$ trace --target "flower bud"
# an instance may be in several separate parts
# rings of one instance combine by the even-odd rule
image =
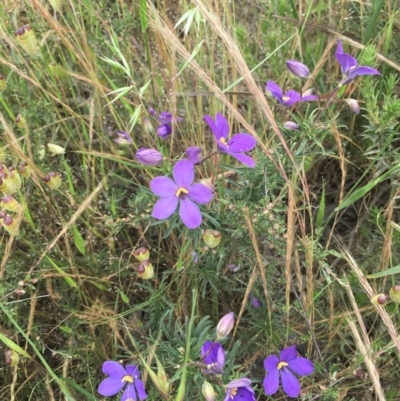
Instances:
[[[372,304],[373,304],[376,306],[381,305],[381,306],[386,304],[387,303],[389,299],[387,295],[382,293],[375,296],[370,300]]]
[[[144,118],[143,121],[143,126],[146,132],[150,134],[154,133],[154,128],[152,124],[148,118]]]
[[[200,164],[202,160],[200,156],[201,152],[201,148],[194,146],[190,146],[192,147],[187,148],[185,153],[186,153],[187,158],[195,165],[198,164]]]
[[[10,211],[17,213],[21,210],[21,206],[13,197],[6,195],[8,196],[0,197],[0,208],[4,208],[5,210]]]
[[[22,161],[19,166],[18,170],[21,176],[25,178],[29,178],[32,173],[32,170],[26,161]]]
[[[227,267],[229,271],[233,272],[234,273],[238,271],[239,269],[239,267],[235,264],[229,264]]]
[[[10,179],[13,183],[16,189],[18,190],[21,188],[22,184],[21,176],[20,175],[17,169],[13,166],[12,166],[8,168],[9,172],[9,177]]]
[[[260,308],[261,305],[259,299],[253,295],[251,294],[250,293],[250,298],[252,306],[255,308]]]
[[[6,84],[6,80],[4,76],[5,75],[0,74],[0,89],[1,91],[5,90],[6,86],[7,86]]]
[[[172,129],[170,125],[171,124],[163,124],[158,127],[156,132],[158,136],[162,138],[166,138],[168,136],[172,133]]]
[[[15,31],[15,36],[17,41],[20,45],[30,57],[36,57],[39,53],[39,49],[37,41],[34,33],[29,24],[24,26],[20,28]]]
[[[20,358],[18,353],[12,350],[7,350],[5,353],[5,364],[11,367],[14,367],[18,365]]]
[[[150,255],[149,252],[149,250],[145,247],[140,247],[133,252],[134,257],[140,262],[148,260]]]
[[[202,386],[202,393],[206,401],[215,401],[215,393],[213,388],[211,384],[206,381],[205,381]]]
[[[19,230],[19,221],[11,216],[6,214],[3,218],[2,220],[4,229],[10,234],[15,236],[18,234]]]
[[[290,131],[294,131],[299,129],[299,125],[292,121],[288,121],[283,124],[283,126],[284,128],[290,130]]]
[[[10,178],[8,174],[4,172],[0,172],[0,191],[5,195],[11,195],[15,193],[16,192],[16,188],[13,182]],[[8,170],[3,170],[8,172]]]
[[[117,136],[113,141],[118,144],[121,145],[131,145],[132,143],[132,139],[128,133],[124,131],[122,132],[116,132]]]
[[[217,326],[216,331],[217,335],[217,339],[227,337],[233,328],[234,326],[234,321],[235,319],[234,314],[235,313],[231,312],[221,318]]]
[[[27,293],[26,292],[26,291],[22,289],[17,289],[13,292],[18,296],[21,296]]]
[[[170,383],[168,379],[168,377],[163,366],[159,360],[160,359],[156,358],[157,368],[157,375],[158,383],[164,392],[168,394],[170,390]]]
[[[23,129],[27,128],[27,124],[26,120],[24,116],[20,114],[18,114],[15,120],[15,122],[18,128],[22,130]]]
[[[158,151],[154,149],[152,149],[140,148],[136,153],[136,158],[138,162],[144,165],[152,166],[156,166],[159,165],[163,163],[164,159],[163,155]]]
[[[306,78],[306,79],[310,77],[310,72],[307,66],[300,62],[295,60],[288,60],[287,62],[286,60],[286,65],[289,71],[296,76],[300,78]]]
[[[154,270],[153,265],[147,260],[145,260],[141,262],[137,270],[138,274],[138,276],[145,280],[150,279],[154,276]]]
[[[54,155],[66,154],[65,153],[65,148],[62,147],[58,145],[50,143],[49,144],[48,142],[47,147],[48,152]]]
[[[360,107],[358,101],[354,99],[350,98],[348,99],[346,99],[346,103],[350,106],[351,109],[354,114],[358,115],[360,111]]]
[[[395,284],[390,290],[389,293],[390,298],[393,302],[400,303],[400,286],[399,284]]]
[[[59,175],[55,172],[51,172],[44,177],[43,180],[48,187],[55,190],[59,188],[61,185],[61,180]]]
[[[208,229],[206,230],[205,230],[203,235],[203,239],[207,246],[211,247],[209,248],[214,248],[218,246],[220,244],[222,237],[220,232],[215,230]]]

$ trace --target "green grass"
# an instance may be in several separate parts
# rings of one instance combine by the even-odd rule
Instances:
[[[315,362],[315,373],[301,381],[305,399],[335,400],[398,399],[400,329],[397,303],[378,308],[369,301],[374,295],[387,292],[399,279],[389,269],[400,265],[398,213],[399,185],[398,85],[396,2],[350,3],[317,1],[299,4],[285,1],[179,1],[64,1],[62,13],[55,13],[47,2],[7,0],[0,4],[0,71],[7,85],[0,92],[0,145],[8,167],[26,160],[33,172],[14,196],[23,207],[20,213],[7,212],[20,224],[18,236],[0,228],[0,348],[21,354],[17,367],[2,365],[0,372],[0,400],[101,400],[96,388],[104,377],[100,368],[105,359],[139,364],[150,399],[200,400],[204,376],[197,364],[203,342],[212,338],[220,316],[234,310],[238,324],[224,347],[229,351],[222,379],[206,377],[222,400],[225,391],[218,385],[240,377],[251,377],[258,401],[266,399],[262,387],[264,358],[288,345],[297,344],[299,352]],[[187,146],[200,146],[205,156],[216,147],[202,116],[222,112],[229,120],[233,133],[248,132],[258,139],[255,170],[246,168],[227,155],[216,155],[196,168],[196,179],[212,179],[215,190],[214,200],[203,208],[202,228],[190,231],[175,217],[164,223],[150,217],[155,198],[148,186],[154,176],[170,175],[174,162],[184,157]],[[299,59],[310,68],[323,100],[285,109],[265,95],[265,82],[272,79],[287,89],[316,86],[290,75],[284,66],[287,59]],[[358,59],[360,65],[377,66],[383,77],[363,77],[342,89],[327,109],[320,109],[342,76],[334,54],[338,34],[346,50]],[[172,136],[163,141],[155,133],[158,121],[147,113],[150,106],[158,112],[168,110],[185,120],[174,125]],[[133,251],[142,245],[149,248],[155,275],[150,281],[139,278]],[[141,147],[158,148],[167,160],[162,166],[148,168],[137,163],[134,154]],[[13,32],[29,22],[40,50],[30,57],[18,42]],[[202,229],[219,230],[223,241],[212,250],[202,241]],[[124,147],[112,142],[117,131],[129,131],[134,144]],[[43,182],[44,175],[57,171],[63,183],[54,191]],[[359,100],[363,112],[354,117],[344,100],[351,97]],[[162,365],[170,383],[168,390],[161,388],[156,375]],[[65,148],[65,154],[53,155],[46,149],[48,142]],[[286,131],[282,126],[288,119],[301,125],[298,131]],[[23,115],[27,127],[17,127],[16,116]],[[261,308],[252,307],[251,295],[260,299]],[[240,267],[235,273],[227,269],[231,263]],[[199,255],[199,264],[193,263],[192,251]],[[274,398],[287,399],[281,390]]]

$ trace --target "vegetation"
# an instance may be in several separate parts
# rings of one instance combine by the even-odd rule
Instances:
[[[235,399],[235,393],[222,386],[238,379],[249,378],[238,387],[257,400],[290,398],[284,390],[266,396],[264,359],[294,345],[302,356],[313,362],[314,372],[301,379],[301,400],[399,400],[400,328],[396,276],[400,271],[399,175],[400,171],[398,78],[397,3],[388,1],[356,2],[299,2],[275,0],[245,1],[173,0],[6,0],[0,3],[0,189],[2,193],[0,215],[0,346],[5,356],[0,368],[0,400],[104,400],[98,392],[104,360],[139,366],[149,400],[199,400],[206,378],[206,396]],[[203,221],[196,229],[177,213],[161,221],[152,216],[154,204],[163,197],[151,185],[155,177],[172,177],[176,164],[189,157],[202,157],[194,167],[196,180],[211,192],[198,203]],[[221,341],[227,355],[222,375],[210,375],[205,346],[216,339],[215,329],[221,317],[234,311],[236,321],[228,337]],[[243,132],[258,144],[246,154],[256,162],[240,163],[238,153],[222,146],[213,123],[219,112],[231,125],[226,141]],[[349,83],[336,49],[340,38],[344,53],[356,58],[359,66],[375,68],[381,75],[354,76]],[[268,80],[312,99],[282,105],[266,86]],[[286,69],[286,60],[298,60],[311,70],[311,78],[295,64]],[[193,145],[201,149],[201,156],[185,151]],[[176,178],[181,204],[187,198]]]

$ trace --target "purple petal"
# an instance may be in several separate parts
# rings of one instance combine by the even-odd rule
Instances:
[[[225,117],[221,114],[220,113],[216,113],[215,123],[218,133],[216,136],[218,140],[222,138],[227,138],[229,134],[229,130],[230,130],[229,124]]]
[[[280,352],[280,361],[288,362],[297,358],[298,356],[297,350],[295,345],[294,345],[284,349]]]
[[[172,113],[167,111],[164,111],[159,114],[158,119],[161,124],[168,124],[172,122],[172,117],[173,119]]]
[[[141,380],[137,379],[136,379],[134,383],[134,385],[137,391],[139,399],[142,400],[146,399],[148,396],[145,390],[144,384]]]
[[[132,376],[135,379],[140,378],[140,373],[138,367],[135,365],[127,365],[126,367],[126,371],[128,375]]]
[[[281,103],[286,106],[291,106],[297,102],[302,100],[301,97],[300,93],[297,92],[293,90],[289,90],[283,95]]]
[[[192,146],[188,148],[187,148],[185,153],[189,160],[190,161],[195,165],[200,163],[201,161],[200,155],[201,153],[201,148],[200,148],[196,146]]]
[[[251,387],[247,386],[245,387],[239,387],[237,390],[236,396],[234,398],[235,401],[255,401],[254,395],[254,391]]]
[[[264,369],[268,372],[270,372],[274,370],[277,370],[277,366],[280,360],[279,359],[276,355],[271,355],[264,360]]]
[[[126,382],[123,382],[122,379],[117,379],[110,377],[108,377],[100,383],[97,392],[103,396],[112,396],[116,394],[125,386]]]
[[[103,373],[113,378],[115,378],[121,380],[127,373],[123,366],[119,363],[114,361],[107,361],[103,363],[102,368]]]
[[[251,157],[244,154],[238,153],[231,153],[229,152],[230,155],[238,160],[242,163],[246,165],[251,168],[254,168],[255,166],[255,162]]]
[[[231,389],[231,388],[246,387],[251,385],[251,380],[247,378],[241,378],[243,379],[239,379],[232,381],[226,385],[226,388]]]
[[[272,96],[276,98],[279,102],[283,104],[283,93],[281,88],[273,81],[268,81],[266,86],[266,90],[270,92]]]
[[[189,229],[193,229],[197,228],[201,225],[202,221],[202,216],[200,212],[199,207],[194,203],[187,197],[185,199],[181,199],[180,202],[179,214],[183,222]]]
[[[318,100],[318,96],[314,95],[305,95],[307,96],[303,96],[301,99],[302,102],[316,100]]]
[[[297,358],[288,362],[288,368],[295,373],[301,376],[305,376],[309,375],[314,371],[314,367],[312,362],[309,360],[305,358]]]
[[[248,134],[240,133],[235,135],[228,141],[228,146],[230,151],[235,153],[240,152],[240,153],[249,151],[253,149],[256,145],[256,139],[252,136]]]
[[[375,69],[371,67],[365,66],[360,66],[350,69],[348,76],[341,82],[343,85],[348,83],[355,79],[357,76],[364,75],[381,75],[381,73]]]
[[[117,132],[118,137],[114,139],[114,142],[121,145],[129,145],[133,143],[132,139],[128,133],[126,132]]]
[[[172,133],[172,127],[168,124],[163,124],[158,127],[156,132],[159,137],[164,138],[168,136]]]
[[[189,189],[189,193],[188,195],[190,199],[199,204],[205,204],[209,203],[212,199],[213,195],[213,193],[209,188],[204,185],[200,184],[193,184]]]
[[[283,391],[290,397],[298,397],[300,393],[300,384],[298,380],[288,369],[284,368],[280,370],[281,376]]]
[[[287,62],[286,60],[286,65],[289,71],[299,78],[306,78],[310,77],[310,71],[307,66],[300,62],[296,60],[288,60]]]
[[[223,368],[225,364],[225,352],[222,346],[221,345],[218,349],[216,361],[217,361],[217,365],[221,372],[220,373],[224,372],[223,371]]]
[[[154,178],[150,183],[150,187],[154,194],[163,197],[169,197],[176,196],[176,193],[178,189],[178,185],[171,179],[167,177],[163,176],[161,176]]]
[[[121,397],[120,401],[129,401],[133,400],[136,401],[136,392],[133,383],[129,383],[123,393]]]
[[[337,54],[336,57],[341,67],[341,70],[343,75],[347,75],[348,74],[350,69],[356,67],[358,63],[356,59],[350,55],[345,53],[341,53],[343,54]]]
[[[272,395],[278,391],[279,385],[279,371],[280,370],[276,369],[275,370],[271,370],[265,377],[263,383],[264,388],[264,392],[268,395]]]
[[[156,112],[154,108],[150,107],[149,108],[148,110],[150,115],[155,116],[156,116],[157,113]]]
[[[153,218],[161,220],[169,217],[174,213],[176,209],[178,204],[179,198],[175,196],[172,197],[164,198],[159,199],[155,204],[153,208],[152,215]]]
[[[175,165],[173,169],[173,174],[175,181],[178,186],[178,187],[189,188],[192,183],[194,179],[194,165],[188,160],[179,160]]]
[[[337,42],[337,46],[336,55],[341,54],[345,53],[344,52],[342,46],[340,38]]]

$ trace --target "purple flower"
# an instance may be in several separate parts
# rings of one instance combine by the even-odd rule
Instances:
[[[253,307],[255,308],[259,308],[261,306],[260,302],[258,298],[251,294],[250,295],[250,299]]]
[[[246,378],[236,380],[232,381],[226,385],[226,390],[227,388],[226,395],[224,401],[255,401],[254,390],[250,387],[251,383],[251,380]]]
[[[189,160],[190,161],[195,165],[198,164],[200,164],[202,160],[200,156],[201,152],[201,148],[194,146],[190,146],[192,147],[187,148],[185,153]]]
[[[223,368],[225,364],[225,352],[221,344],[209,340],[204,343],[201,349],[201,354],[202,362],[206,365],[205,374],[223,374]]]
[[[364,75],[381,75],[377,70],[371,67],[367,66],[358,66],[358,63],[356,59],[350,55],[343,52],[343,48],[340,40],[338,40],[338,44],[335,56],[341,67],[341,70],[344,77],[340,84],[343,85],[347,84],[357,78],[357,76]]]
[[[118,144],[123,145],[131,145],[132,143],[132,139],[128,133],[126,132],[117,132],[117,136],[113,141]]]
[[[139,400],[144,400],[148,397],[143,383],[140,379],[140,373],[137,366],[133,365],[127,365],[126,368],[114,361],[107,361],[103,363],[102,368],[103,373],[108,375],[109,377],[103,380],[99,385],[98,392],[103,396],[111,396],[115,395],[126,386],[121,398],[120,401],[127,401],[132,400],[136,401],[138,395]]]
[[[273,81],[268,81],[267,83],[266,90],[270,92],[272,96],[278,100],[281,104],[287,106],[291,106],[298,102],[302,102],[307,101],[316,100],[319,98],[315,95],[311,95],[301,96],[301,94],[293,90],[289,90],[284,95],[281,88]]]
[[[293,346],[283,349],[280,353],[279,359],[275,354],[270,356],[264,360],[264,367],[267,373],[263,383],[265,392],[267,395],[271,395],[277,392],[279,387],[279,382],[281,379],[283,390],[289,397],[297,397],[300,393],[300,384],[297,378],[293,375],[292,371],[298,375],[303,376],[310,375],[314,369],[313,363],[309,360],[305,358],[298,357],[296,346]]]
[[[159,165],[163,163],[164,159],[161,153],[158,151],[154,149],[140,148],[136,153],[136,157],[139,163],[150,166],[155,166]]]
[[[157,129],[156,131],[158,136],[164,138],[168,136],[172,133],[172,123],[182,121],[183,119],[179,117],[174,119],[173,114],[167,111],[162,111],[158,116],[158,120],[160,124]],[[150,106],[149,111],[149,112],[153,117],[157,116],[157,114],[155,110],[151,107]]]
[[[256,140],[251,135],[243,133],[236,134],[228,141],[228,136],[230,129],[228,122],[222,114],[217,113],[214,121],[211,116],[207,115],[203,117],[210,127],[221,152],[227,153],[249,167],[255,167],[255,162],[251,157],[244,154],[244,152],[247,152],[253,149],[256,145]]]
[[[227,266],[228,270],[229,270],[234,273],[236,272],[240,269],[237,265],[233,264],[230,264]]]
[[[286,121],[283,125],[283,127],[291,131],[294,131],[299,129],[299,125],[296,123],[292,121]]]
[[[150,187],[154,194],[161,197],[154,206],[152,216],[157,219],[165,219],[171,216],[175,211],[179,203],[179,214],[183,222],[188,228],[193,229],[199,227],[202,221],[202,216],[196,203],[201,204],[207,204],[212,200],[213,193],[209,188],[201,184],[192,184],[194,179],[194,165],[188,160],[180,160],[175,165],[173,169],[173,180],[165,176],[160,176],[153,179],[150,183]]]
[[[287,62],[286,60],[286,65],[289,71],[296,76],[300,78],[309,78],[310,76],[310,71],[307,66],[300,62],[295,60],[288,60]]]

